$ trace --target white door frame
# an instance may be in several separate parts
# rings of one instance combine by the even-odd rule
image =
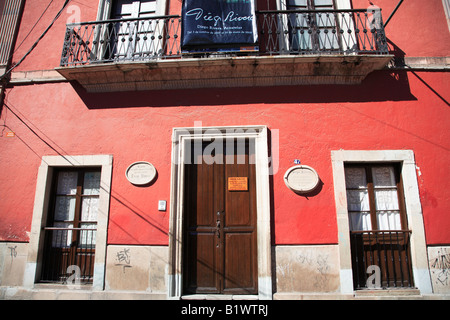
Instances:
[[[171,197],[170,206],[169,249],[168,299],[180,299],[183,293],[182,265],[183,241],[183,218],[184,168],[183,164],[190,153],[190,141],[195,140],[206,139],[247,138],[255,142],[256,170],[257,224],[257,251],[258,273],[258,299],[263,300],[272,299],[271,252],[270,221],[269,161],[268,152],[268,138],[266,126],[243,126],[221,127],[201,127],[174,128],[172,139]]]

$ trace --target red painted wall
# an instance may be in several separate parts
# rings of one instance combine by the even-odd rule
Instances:
[[[173,127],[193,126],[195,121],[202,121],[204,126],[239,125],[267,125],[274,133],[279,129],[279,169],[271,181],[273,230],[273,242],[277,244],[325,244],[338,242],[331,159],[331,150],[412,149],[416,156],[418,179],[428,244],[450,244],[450,192],[450,145],[449,72],[430,72],[380,71],[372,74],[359,86],[313,86],[162,91],[97,94],[87,94],[77,87],[67,83],[18,86],[7,90],[6,103],[30,128],[26,127],[11,111],[3,109],[1,121],[17,134],[15,138],[0,137],[0,241],[29,241],[38,167],[43,155],[66,154],[74,155],[112,154],[114,158],[108,241],[112,244],[135,244],[168,245],[169,209],[165,213],[157,210],[158,200],[170,200],[171,133]],[[409,56],[448,56],[450,41],[438,41],[449,37],[445,16],[431,17],[415,3],[423,1],[406,1],[388,26],[388,38]],[[58,21],[41,43],[17,70],[24,71],[51,69],[58,66],[64,35],[66,13]],[[283,176],[295,158],[316,169],[323,183],[320,192],[308,198],[294,194],[284,185]],[[125,178],[125,169],[138,159],[152,162],[158,170],[158,178],[152,186],[143,188],[133,186]],[[55,1],[13,58],[17,61],[57,12],[64,1]],[[26,2],[23,21],[35,22],[45,8],[41,1],[31,0]],[[83,20],[95,20],[97,3],[79,0]],[[393,8],[397,1],[379,1],[385,17]],[[417,20],[407,18],[407,12],[425,16],[423,29],[417,27]],[[22,23],[18,45],[32,28],[29,23]],[[425,1],[433,12],[438,12],[440,0]],[[421,37],[406,34],[417,28]],[[174,1],[170,9],[179,8],[179,1]],[[424,32],[438,27],[441,32]]]
[[[74,22],[77,12],[80,12],[80,21],[96,21],[98,6],[98,1],[93,1],[81,0],[83,1],[70,2],[60,17],[56,21],[53,26],[28,57],[16,70],[16,71],[53,69],[59,65],[64,42],[64,38],[66,27],[66,23]],[[13,59],[13,64],[19,61],[26,53],[49,25],[56,15],[62,8],[65,1],[61,0],[52,1],[49,5],[41,0],[27,0],[25,3],[22,20],[17,38],[15,52]]]
[[[416,57],[431,56],[448,56],[450,51],[450,35],[442,2],[442,0],[417,0],[411,1],[405,0],[394,15],[386,27],[386,35],[389,41],[403,51],[406,56]],[[370,0],[373,4],[381,8],[383,20],[386,21],[394,10],[400,0]],[[368,8],[371,4],[366,0],[352,0],[353,8]]]
[[[389,23],[386,29],[386,34],[392,46],[394,45],[407,56],[415,57],[428,56],[448,56],[450,51],[450,34],[448,30],[446,18],[441,0],[417,0],[413,1],[404,1]],[[70,5],[56,22],[53,27],[39,44],[17,70],[34,70],[51,69],[59,65],[63,42],[66,22],[73,20],[75,12],[70,6],[77,6],[80,10],[80,21],[94,21],[97,15],[98,1],[81,0]],[[38,19],[45,9],[45,5],[40,0],[28,0],[25,4],[21,27],[18,36],[17,45],[21,44],[14,56],[14,61],[18,61],[28,50],[34,42],[45,29],[65,2],[62,0],[54,1],[45,12],[39,22]],[[383,20],[387,20],[399,1],[385,0],[370,1],[382,9]],[[181,0],[173,0],[168,2],[168,14],[181,14]],[[364,9],[369,7],[370,3],[366,0],[352,0],[353,8]],[[267,1],[259,0],[261,7]]]

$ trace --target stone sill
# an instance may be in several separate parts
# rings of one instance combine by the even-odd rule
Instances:
[[[185,295],[181,296],[181,300],[259,300],[259,299],[258,295],[237,295],[215,294],[193,294],[191,295]]]
[[[404,289],[398,288],[400,289],[380,289],[370,290],[372,289],[356,290],[355,293],[355,297],[374,297],[389,296],[387,297],[394,296],[420,296],[420,290],[416,289]]]
[[[61,67],[54,69],[69,81],[76,81],[88,92],[104,92],[150,90],[238,87],[294,85],[349,84],[360,84],[368,74],[373,71],[383,69],[393,57],[392,55],[314,55],[302,56],[286,55],[284,56],[257,56],[201,58],[188,58],[140,62],[105,63],[71,67]]]
[[[35,288],[11,287],[4,287],[0,286],[0,300],[167,300],[167,294],[163,292],[127,291],[118,291],[112,290],[98,291],[94,291],[89,288],[74,289],[70,289],[66,286],[51,285],[43,284],[35,284]]]

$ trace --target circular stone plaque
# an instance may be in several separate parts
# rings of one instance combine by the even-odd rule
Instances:
[[[132,164],[128,167],[125,174],[128,181],[134,185],[145,185],[151,183],[155,179],[156,175],[156,170],[154,166],[148,162],[140,161]]]
[[[289,168],[285,173],[284,180],[288,188],[297,193],[305,193],[313,191],[317,187],[319,183],[319,177],[316,171],[312,168],[308,166],[303,165],[300,165]]]

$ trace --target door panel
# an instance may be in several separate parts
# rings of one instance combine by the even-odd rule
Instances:
[[[138,59],[157,54],[157,50],[161,49],[158,38],[162,31],[156,20],[133,20],[117,24],[116,29],[116,36],[112,40],[117,44],[112,48],[115,48],[115,59],[119,60],[128,59]],[[157,15],[158,6],[156,0],[116,0],[113,9],[111,16],[112,19],[116,19],[149,18]]]
[[[254,294],[257,280],[255,269],[256,265],[254,259],[248,259],[255,255],[252,232],[228,232],[225,236],[225,254],[226,258],[225,275],[224,291],[228,293],[239,294]]]
[[[183,275],[185,293],[217,293],[250,294],[257,293],[256,220],[256,186],[254,153],[248,141],[233,141],[224,142],[218,150],[213,150],[215,162],[211,164],[204,163],[201,155],[192,155],[190,164],[185,164],[185,195],[184,199],[185,215],[185,233]],[[230,190],[227,182],[230,177],[247,178],[247,186],[239,191]],[[209,142],[204,142],[202,148],[202,154],[205,148],[209,154],[211,146]]]
[[[141,3],[139,17],[145,17],[150,15],[155,14],[156,10],[156,1],[151,1],[149,2],[143,2]]]
[[[196,219],[196,224],[198,227],[203,226],[208,227],[214,227],[213,222],[213,218],[210,213],[214,211],[214,204],[213,191],[214,167],[202,165],[198,167],[197,176],[197,188],[196,201],[195,214],[192,215],[191,219]]]
[[[219,269],[221,269],[220,261],[222,252],[218,250],[217,225],[216,213],[223,210],[223,191],[223,166],[214,164],[210,165],[203,162],[202,154],[196,154],[192,152],[191,164],[185,165],[185,199],[184,201],[186,209],[185,220],[185,233],[184,274],[184,282],[185,292],[196,293],[220,293],[220,288]],[[192,151],[194,147],[192,143]],[[206,145],[205,143],[201,151]]]
[[[217,267],[216,263],[217,257],[214,248],[216,244],[215,239],[215,234],[211,232],[201,232],[190,232],[188,236],[188,243],[190,244],[187,255],[189,258],[197,263],[190,265],[188,281],[187,286],[188,290],[192,292],[205,292],[214,293],[218,292],[218,280],[215,271]]]
[[[291,29],[290,36],[290,45],[292,49],[296,51],[319,50],[335,50],[339,49],[339,40],[337,35],[338,30],[334,13],[324,13],[319,11],[324,10],[334,10],[334,0],[287,0],[287,10],[317,10],[319,13],[298,13],[290,15],[289,24]]]
[[[117,19],[134,18],[150,16],[155,14],[156,10],[156,0],[143,0],[139,1],[135,0],[117,0],[115,3],[112,18]]]

